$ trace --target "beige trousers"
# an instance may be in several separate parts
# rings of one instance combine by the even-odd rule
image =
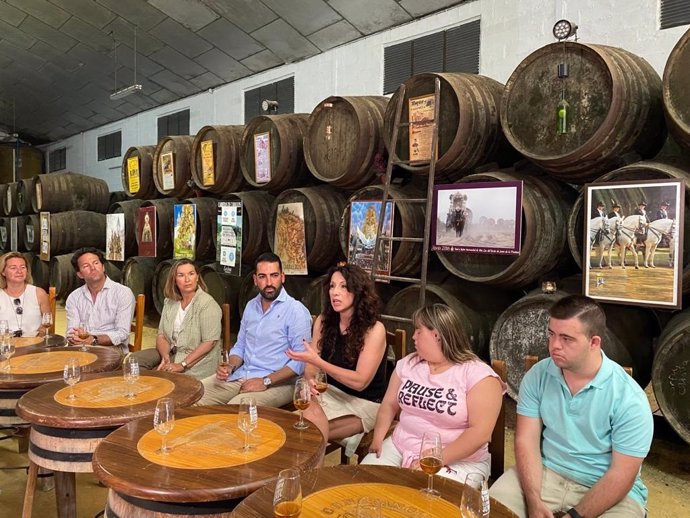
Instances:
[[[240,404],[239,403],[242,397],[254,397],[257,405],[264,406],[281,407],[293,401],[293,396],[294,384],[290,383],[273,386],[264,391],[247,393],[240,393],[241,381],[220,381],[214,375],[201,380],[204,387],[204,394],[197,405]]]

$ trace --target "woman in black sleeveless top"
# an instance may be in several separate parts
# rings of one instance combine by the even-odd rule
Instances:
[[[306,362],[305,375],[314,388],[314,376],[320,369],[328,375],[329,388],[323,395],[324,407],[313,397],[309,407],[304,413],[322,432],[329,441],[339,441],[373,429],[379,404],[386,390],[385,354],[386,350],[385,329],[382,323],[378,321],[380,301],[370,276],[361,268],[350,264],[340,263],[335,267],[331,268],[323,285],[323,312],[315,321],[313,332],[314,342],[305,344],[305,352],[287,351],[290,358]],[[313,387],[313,395],[318,394]]]

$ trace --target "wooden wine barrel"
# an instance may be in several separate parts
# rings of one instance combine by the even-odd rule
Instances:
[[[241,142],[244,125],[209,125],[201,128],[195,137],[192,146],[191,170],[192,178],[198,188],[212,193],[223,194],[243,190],[246,186],[246,182],[242,173],[240,162],[241,152]],[[204,179],[202,163],[202,143],[207,141],[212,142],[213,154],[213,175]]]
[[[173,219],[174,205],[180,202],[173,198],[164,198],[156,200],[150,200],[143,203],[142,207],[154,206],[156,210],[156,249],[157,257],[162,258],[171,257],[173,250]],[[140,233],[136,232],[137,244],[139,244]]]
[[[393,218],[393,235],[397,237],[419,237],[424,235],[425,215],[425,206],[420,203],[395,203]],[[391,262],[391,274],[402,276],[414,276],[420,272],[422,252],[422,243],[394,241],[392,245]],[[383,186],[373,185],[361,189],[352,194],[345,206],[342,214],[339,231],[340,245],[344,255],[348,257],[350,245],[352,238],[350,234],[351,212],[351,202],[356,201],[379,201],[379,207],[383,194]],[[369,223],[377,223],[379,216],[378,208],[371,208],[375,212],[362,213],[355,216],[363,236],[371,245],[364,244],[362,239],[357,238],[358,248],[372,251],[368,255],[373,258],[373,249],[377,225],[365,225],[367,216],[375,215],[376,220]],[[412,183],[404,187],[398,187],[391,185],[389,191],[392,198],[397,199],[424,198],[427,194],[418,189]],[[364,267],[369,271],[371,267],[371,261],[355,260],[354,264]],[[384,265],[379,264],[379,268],[384,269]]]
[[[56,297],[61,300],[65,299],[72,291],[82,285],[83,281],[76,276],[76,273],[71,263],[71,259],[73,254],[56,255],[51,257],[50,264],[50,286],[54,286],[56,290]]]
[[[242,263],[252,266],[255,259],[261,254],[269,250],[268,229],[271,211],[275,198],[266,191],[246,191],[233,193],[223,198],[228,201],[241,201],[243,206],[242,219]]]
[[[194,192],[190,184],[192,184],[190,166],[193,136],[168,136],[161,139],[156,148],[153,161],[153,178],[156,189],[164,196],[183,198],[193,196]],[[169,160],[168,153],[172,153],[172,160]],[[172,173],[171,177],[168,172]]]
[[[497,181],[523,181],[521,245],[520,255],[455,253],[451,252],[436,252],[439,258],[448,271],[466,280],[507,287],[522,287],[534,282],[557,267],[563,255],[567,256],[566,221],[576,193],[572,188],[544,176],[539,177],[534,173],[507,170],[488,172],[470,175],[462,179],[462,183]],[[464,242],[481,244],[484,236],[491,235],[493,227],[488,224],[482,226],[476,221],[466,224],[463,236]],[[471,193],[467,203],[467,209],[488,211],[490,215],[490,207],[473,207]],[[445,231],[445,222],[437,221],[437,233]]]
[[[33,212],[37,213],[43,211],[54,213],[75,210],[84,210],[105,214],[108,208],[109,200],[109,191],[107,183],[103,180],[85,175],[66,172],[68,173],[54,173],[37,176],[35,187],[31,201]]]
[[[35,186],[38,176],[27,178],[25,178],[18,182],[17,189],[17,201],[16,199],[18,213],[24,215],[29,214],[34,212],[31,199],[35,190]]]
[[[16,241],[17,245],[16,250],[21,252],[25,251],[25,222],[23,216],[12,216],[14,217],[8,218],[10,227],[10,239],[9,243],[11,244],[11,236],[14,228],[16,225]]]
[[[116,261],[106,261],[104,266],[106,275],[112,280],[116,282],[121,283],[122,279],[122,262]]]
[[[156,149],[156,146],[135,146],[129,148],[123,156],[121,171],[122,183],[124,191],[131,197],[144,200],[153,199],[159,197],[160,195],[154,182],[153,169],[153,160]],[[138,158],[138,175],[133,175],[130,182],[127,165],[127,160],[131,158]]]
[[[31,214],[23,217],[23,221],[24,231],[23,240],[24,249],[30,252],[40,252],[40,216],[37,214]]]
[[[665,66],[663,77],[663,102],[666,119],[669,130],[675,141],[686,149],[690,151],[690,104],[685,87],[690,79],[688,72],[690,68],[690,29],[679,40],[670,53]]]
[[[9,184],[5,183],[1,184],[0,185],[0,216],[5,216],[5,209],[6,199],[8,187]]]
[[[369,184],[375,179],[376,175],[385,172],[383,125],[384,115],[389,99],[383,96],[355,96],[347,97],[331,96],[319,103],[309,117],[304,142],[304,156],[311,173],[317,178],[332,185],[346,189],[357,189]]]
[[[150,257],[135,256],[127,259],[124,264],[122,271],[122,283],[131,289],[136,298],[139,294],[144,294],[147,311],[154,307],[152,292],[152,288],[153,280],[157,259]]]
[[[345,206],[345,199],[342,194],[333,187],[323,185],[319,186],[286,190],[276,197],[272,209],[272,215],[269,221],[268,237],[271,250],[276,251],[275,234],[276,228],[285,230],[286,234],[283,238],[286,245],[292,241],[287,233],[293,230],[290,226],[292,221],[296,223],[296,219],[278,211],[281,205],[291,203],[302,203],[304,218],[304,230],[306,241],[307,264],[310,271],[319,272],[326,270],[344,257],[340,248],[333,243],[334,236],[338,234],[341,215]],[[284,269],[288,269],[292,257],[279,249]],[[293,258],[298,258],[301,252],[296,248],[293,253]]]
[[[310,178],[309,171],[304,161],[303,148],[303,139],[306,129],[308,114],[290,114],[286,115],[262,115],[251,119],[245,127],[241,142],[242,154],[240,163],[243,175],[248,184],[260,189],[276,194],[287,188],[303,185]],[[269,181],[257,180],[255,158],[255,135],[269,133],[270,157],[269,165],[270,177]]]
[[[558,292],[551,294],[542,293],[541,289],[533,290],[505,310],[496,323],[490,340],[491,358],[506,361],[508,377],[507,381],[509,394],[515,399],[525,372],[524,364],[525,356],[532,355],[542,359],[548,356],[548,310],[558,300],[570,294],[581,293],[581,276],[560,280]],[[602,339],[602,348],[608,357],[625,367],[632,367],[635,380],[644,388],[649,381],[653,351],[652,346],[653,338],[658,332],[658,326],[651,310],[639,307],[606,304],[602,306],[606,314],[607,322],[607,333]]]
[[[489,356],[489,341],[493,324],[502,312],[514,299],[507,293],[495,288],[465,282],[449,276],[443,283],[427,283],[425,305],[440,303],[448,305],[458,317],[462,325],[462,331],[470,343],[474,352],[486,361]],[[419,305],[419,286],[409,286],[399,291],[388,300],[382,314],[406,318],[410,318]],[[387,330],[404,329],[407,335],[407,353],[414,350],[412,339],[415,327],[411,324],[384,320]]]
[[[205,265],[200,268],[201,275],[208,289],[208,292],[220,306],[226,303],[230,305],[230,325],[233,332],[239,331],[240,315],[238,305],[238,298],[240,287],[245,277],[229,275],[217,270],[214,263]],[[247,267],[242,269],[246,271]]]
[[[125,191],[111,191],[109,198],[109,208],[115,204],[120,202],[127,201],[131,199]]]
[[[14,182],[6,184],[6,188],[5,195],[2,199],[2,211],[3,215],[8,217],[15,216],[19,214],[17,203],[17,196],[18,182]]]
[[[497,162],[503,166],[511,165],[518,157],[514,150],[508,145],[502,133],[499,116],[499,109],[503,87],[501,83],[481,75],[461,73],[426,73],[413,76],[405,82],[405,94],[400,122],[409,122],[409,99],[429,95],[433,100],[435,79],[440,78],[440,117],[438,133],[438,160],[435,167],[436,174],[442,177],[455,179],[484,163]],[[402,90],[398,89],[389,102],[385,115],[385,133],[386,147],[390,151],[396,108]],[[398,131],[397,156],[402,160],[411,160],[410,153],[409,130],[408,126],[401,126]],[[400,164],[404,168],[421,175],[428,175],[428,165]]]
[[[0,218],[0,250],[4,252],[10,251],[11,237],[11,218],[7,217],[2,217],[4,218]]]
[[[30,262],[33,284],[47,291],[50,285],[50,262],[41,260],[39,255],[35,253],[31,253],[31,262]]]
[[[651,180],[670,180],[679,179],[685,181],[684,237],[683,242],[688,244],[690,237],[690,165],[680,162],[640,161],[609,172],[599,177],[594,183],[599,184],[611,182],[633,182]],[[648,203],[648,215],[652,217],[658,208],[660,202],[671,200],[651,199],[646,198],[641,188],[632,189],[603,189],[597,189],[597,198],[605,203],[607,212],[609,212],[612,198],[621,206],[621,215],[630,216],[642,198]],[[580,267],[582,266],[583,244],[583,226],[585,219],[583,204],[585,196],[581,193],[573,206],[568,219],[568,243],[571,254]],[[683,277],[682,288],[684,293],[690,293],[690,248],[684,246],[682,251]],[[618,254],[614,252],[614,266],[620,265]],[[670,213],[669,217],[674,217],[674,213]]]
[[[138,210],[146,201],[137,199],[117,202],[109,207],[108,214],[124,214],[125,248],[125,257],[133,256],[137,254],[138,248],[137,239],[137,218]]]
[[[658,345],[652,367],[652,384],[655,396],[663,415],[676,432],[688,443],[690,443],[690,399],[688,395],[688,374],[690,363],[690,311],[686,309],[673,317],[663,330],[658,340]]]
[[[216,246],[215,246],[217,227],[217,204],[218,200],[214,198],[190,198],[183,201],[184,204],[192,204],[196,206],[196,233],[195,256],[196,260],[215,260],[216,252]]]
[[[171,259],[167,259],[160,262],[156,265],[153,276],[152,285],[152,298],[154,306],[158,314],[162,313],[165,297],[164,290],[167,279],[172,266],[175,261]]]
[[[50,216],[50,251],[51,255],[70,253],[81,247],[94,247],[104,251],[106,242],[106,218],[105,214],[81,210],[73,210],[68,212],[57,213]]]
[[[661,149],[666,135],[662,109],[661,80],[652,67],[642,58],[622,49],[601,45],[591,45],[573,42],[562,42],[545,46],[532,53],[521,62],[507,81],[501,104],[501,124],[508,139],[515,148],[532,161],[568,182],[581,183],[595,179],[605,171],[618,167],[620,158],[632,153],[644,158],[651,158]],[[558,104],[563,97],[568,103],[567,116],[568,128],[565,134],[557,133],[557,118]],[[561,62],[569,65],[569,77],[559,80],[556,69]]]

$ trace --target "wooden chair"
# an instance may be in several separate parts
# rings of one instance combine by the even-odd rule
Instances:
[[[53,335],[55,334],[56,318],[56,287],[50,286],[48,291],[49,299],[49,306],[52,317],[51,323],[52,322],[51,326],[49,330],[49,334]]]
[[[129,343],[129,351],[132,352],[141,351],[143,340],[143,332],[145,308],[145,294],[139,294],[136,299],[134,316],[134,320],[131,325],[131,330],[134,334],[134,340]]]
[[[491,456],[490,481],[496,481],[503,473],[505,468],[505,411],[506,395],[503,395],[501,408],[495,425],[492,434],[488,449]],[[495,359],[491,361],[491,366],[495,373],[505,382],[507,381],[506,365],[504,361]]]
[[[229,303],[224,303],[222,306],[222,351],[229,351],[231,347],[231,328],[230,307]]]

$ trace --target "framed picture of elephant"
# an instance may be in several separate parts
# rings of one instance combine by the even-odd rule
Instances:
[[[470,182],[434,186],[432,233],[432,251],[487,254],[519,255],[521,247],[522,215],[522,190],[523,186],[521,181],[499,181],[495,182]]]
[[[685,189],[683,180],[672,179],[591,184],[585,186],[583,266],[583,290],[586,295],[604,302],[610,302],[681,309],[682,300],[683,252]]]

